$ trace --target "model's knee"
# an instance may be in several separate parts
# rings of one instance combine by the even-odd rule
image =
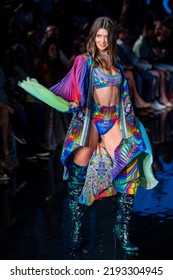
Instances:
[[[79,165],[81,166],[85,166],[88,165],[89,162],[94,150],[90,148],[86,147],[81,147],[83,148],[80,148],[77,150],[76,151],[74,154],[74,162]]]

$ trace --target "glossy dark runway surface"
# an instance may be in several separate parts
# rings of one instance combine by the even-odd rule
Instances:
[[[173,110],[166,110],[156,114],[149,112],[141,112],[139,117],[147,129],[152,144],[154,155],[154,165],[156,176],[159,181],[159,185],[150,191],[140,188],[136,197],[132,220],[131,236],[133,240],[140,248],[139,255],[125,254],[119,247],[115,248],[114,236],[112,231],[115,215],[116,198],[114,197],[97,201],[90,207],[86,209],[83,233],[84,239],[83,248],[75,254],[70,251],[69,246],[69,236],[70,224],[68,203],[66,186],[62,180],[62,167],[59,161],[60,149],[52,154],[49,160],[39,160],[35,162],[28,162],[23,160],[18,170],[12,174],[12,178],[7,184],[1,183],[0,186],[0,260],[34,259],[43,260],[47,259],[62,260],[80,259],[85,260],[141,259],[150,260],[160,259],[169,260],[173,259],[173,159]]]

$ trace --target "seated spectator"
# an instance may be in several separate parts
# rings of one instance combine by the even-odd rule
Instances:
[[[44,35],[41,41],[41,49],[42,47],[47,40],[47,39],[51,38],[55,38],[56,39],[58,44],[59,44],[59,40],[60,32],[57,26],[53,25],[48,25],[45,30]],[[68,64],[68,59],[64,53],[61,49],[62,48],[59,48],[59,52],[60,58],[63,64],[67,66]]]
[[[46,156],[50,154],[48,151],[43,151],[40,145],[42,141],[43,137],[43,129],[45,121],[44,112],[44,107],[41,102],[37,100],[19,88],[18,87],[19,95],[23,95],[22,104],[23,107],[16,109],[13,119],[13,123],[15,128],[19,133],[27,142],[26,149],[27,147],[26,154],[26,159],[31,160],[35,160],[38,156],[42,155]],[[28,57],[27,51],[19,46],[16,47],[15,53],[14,72],[16,79],[21,80],[25,79],[29,76],[32,77],[34,69],[30,66],[32,65]]]
[[[129,65],[128,60],[127,62],[126,57],[121,46],[118,46],[118,54],[121,60],[121,62],[123,65],[124,72],[128,82],[129,87],[132,100],[133,103],[136,109],[149,108],[151,105],[151,103],[144,101],[139,94],[138,91],[136,84],[135,75],[135,70],[133,66],[131,65]]]
[[[14,113],[14,110],[9,103],[8,96],[5,90],[5,85],[6,79],[3,72],[1,68],[0,69],[0,132],[1,148],[0,152],[1,156],[1,161],[3,161],[4,167],[5,165],[7,169],[10,169],[18,166],[18,162],[13,160],[10,153],[10,146],[11,128],[10,115]]]
[[[131,43],[131,39],[129,29],[127,25],[123,23],[119,25],[119,31],[117,43],[119,48],[119,53],[121,50],[121,55],[126,64],[133,67],[133,72],[135,73],[135,77],[139,94],[145,101],[152,102],[152,108],[157,110],[161,110],[166,107],[165,106],[159,103],[156,99],[155,87],[154,86],[157,82],[158,77],[157,73],[153,72],[154,71],[151,72],[152,65],[136,56],[136,55],[132,49]]]
[[[172,52],[172,48],[170,54],[169,47],[169,41],[172,31],[172,29],[170,32],[166,25],[159,20],[158,20],[154,22],[155,27],[154,38],[153,47],[153,51],[157,57],[157,61],[164,64],[169,64],[165,66],[167,67],[169,65],[173,66]],[[173,72],[171,71],[172,67],[171,66],[170,73],[170,77],[167,76],[167,93],[166,93],[169,100],[173,99]]]
[[[45,42],[42,47],[41,58],[36,68],[37,75],[36,76],[41,83],[48,88],[55,84],[63,78],[67,72],[66,61],[65,64],[60,54],[60,50],[58,41],[53,37],[49,37]],[[68,127],[68,121],[67,116],[62,115],[60,112],[57,112],[52,108],[50,106],[44,105],[45,109],[45,122],[43,135],[43,142],[41,145],[47,149],[53,149],[54,145],[54,138],[59,139],[60,133],[64,137]],[[59,131],[54,127],[57,127],[56,122],[58,121]],[[54,133],[55,133],[57,137],[54,137]]]
[[[166,76],[167,72],[173,72],[173,66],[164,63],[160,63],[159,61],[159,57],[157,48],[154,48],[153,44],[154,32],[155,27],[153,23],[149,22],[143,26],[143,30],[141,35],[139,37],[134,44],[133,49],[133,50],[138,57],[145,60],[152,65],[152,67],[155,71],[159,73],[160,77],[160,96],[159,101],[167,107],[173,107],[172,103],[168,100],[166,93]]]
[[[86,52],[86,41],[84,37],[81,36],[75,40],[73,44],[73,53],[71,57],[69,59],[68,65],[68,69],[72,69],[71,68],[77,55],[81,54]]]
[[[26,42],[26,48],[29,60],[32,62],[34,68],[36,66],[39,60],[40,56],[40,44],[39,35],[37,31],[36,30],[32,30],[28,32],[27,31]]]

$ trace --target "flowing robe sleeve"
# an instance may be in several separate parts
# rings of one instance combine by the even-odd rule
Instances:
[[[62,80],[58,83],[53,86],[48,90],[52,91],[55,95],[62,97],[65,100],[70,102],[71,101],[78,101],[80,102],[80,106],[76,109],[70,109],[70,111],[74,111],[79,110],[85,105],[87,92],[88,84],[88,76],[87,74],[88,70],[87,65],[87,61],[84,55],[78,55],[75,60],[72,68]]]

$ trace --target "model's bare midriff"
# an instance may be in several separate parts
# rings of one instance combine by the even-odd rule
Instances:
[[[113,106],[118,104],[119,102],[119,91],[117,87],[115,86],[111,86],[109,87],[102,88],[98,89],[95,89],[94,92],[93,96],[96,103],[98,103],[103,106]],[[111,74],[114,75],[118,74],[116,73],[118,72],[113,69]],[[110,76],[110,73],[102,69],[100,70],[106,73],[104,74],[109,74]]]
[[[118,104],[119,100],[119,91],[117,87],[115,86],[111,86],[109,87],[97,89],[94,92],[94,96],[93,96],[96,103],[98,103],[103,106],[112,106]]]

